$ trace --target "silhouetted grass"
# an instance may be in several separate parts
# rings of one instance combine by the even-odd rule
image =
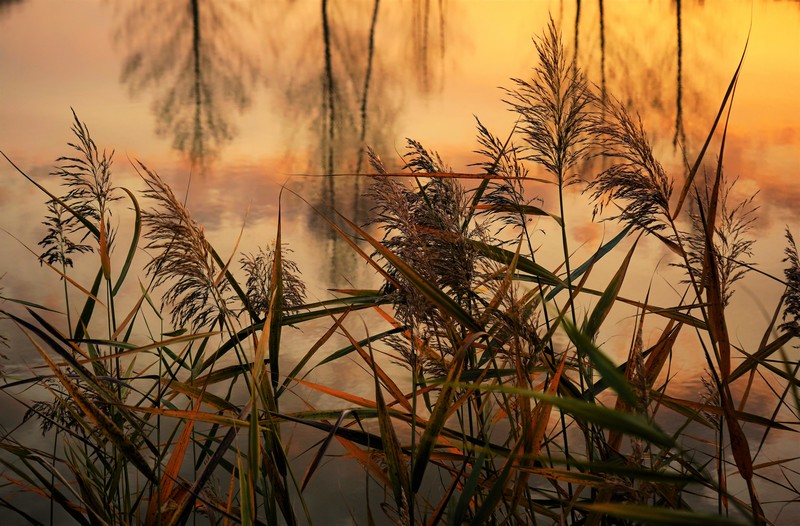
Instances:
[[[731,339],[725,310],[737,281],[743,278],[753,242],[748,236],[755,212],[751,199],[733,205],[722,170],[726,121],[717,168],[701,190],[694,180],[716,125],[677,200],[673,199],[673,181],[655,157],[641,122],[611,97],[598,97],[565,54],[553,23],[535,46],[541,62],[530,80],[516,80],[506,96],[520,123],[504,139],[477,122],[481,175],[452,174],[438,154],[409,139],[404,173],[390,174],[375,152],[368,152],[376,172],[369,190],[378,237],[343,216],[322,219],[386,281],[380,290],[339,290],[337,298],[311,304],[278,226],[272,246],[252,254],[222,258],[161,176],[139,163],[146,189],[140,197],[112,186],[111,155],[100,154],[85,125],[75,117],[76,157],[58,159],[65,195],[59,197],[31,179],[49,197],[42,259],[63,283],[66,313],[66,326],[40,306],[14,298],[0,310],[29,340],[15,354],[34,353],[45,367],[25,377],[4,377],[3,390],[37,421],[54,449],[37,451],[11,430],[0,438],[4,484],[58,507],[79,524],[181,524],[200,519],[215,523],[326,523],[329,517],[312,517],[304,494],[325,460],[341,454],[362,466],[371,483],[385,488],[382,516],[368,507],[364,520],[404,524],[730,524],[779,521],[780,505],[797,501],[797,460],[769,457],[744,428],[790,441],[798,426],[797,366],[785,354],[798,336],[800,275],[796,245],[787,233],[785,288],[758,348],[741,348]],[[583,262],[572,261],[563,189],[593,174],[577,174],[583,159],[604,155],[610,164],[585,187],[598,215],[610,207],[621,230]],[[686,275],[672,286],[681,293],[678,305],[657,305],[643,288],[641,298],[622,297],[622,287],[643,243],[664,243]],[[371,377],[370,398],[306,378],[313,369],[345,360],[358,364]],[[621,303],[636,308],[626,360],[619,364],[604,351],[609,314]],[[689,353],[704,355],[703,392],[692,399],[671,381],[669,366]],[[304,356],[286,355],[281,328],[329,318],[330,328],[307,345]],[[776,393],[769,411],[747,409],[752,382],[764,382]],[[621,255],[618,268],[602,288],[588,287],[596,265],[613,253]],[[115,239],[109,219],[116,206],[132,207],[130,239]],[[542,232],[560,239],[560,260],[549,269],[537,249]],[[310,462],[285,443],[286,430],[299,426],[317,437],[298,448],[312,453]],[[96,268],[95,280],[83,286],[69,276],[75,263]],[[143,248],[151,258],[138,281],[129,271],[134,253]],[[388,324],[362,325],[358,332],[349,321],[368,308]],[[558,205],[528,195],[540,184],[558,187]],[[0,504],[30,521],[37,520],[9,494]],[[118,312],[117,296],[124,291],[138,300],[129,312]],[[311,405],[309,391],[337,401],[336,409]],[[303,400],[302,411],[286,411],[288,394]],[[731,103],[738,68],[718,115]],[[787,497],[777,503],[768,493],[777,486]],[[476,188],[462,185],[460,177],[481,178]],[[692,195],[693,204],[679,224],[679,211]],[[546,171],[544,179],[529,176],[537,164]],[[70,317],[76,297],[82,305],[76,321]],[[336,335],[347,344],[331,350]],[[649,347],[644,335],[660,334]]]

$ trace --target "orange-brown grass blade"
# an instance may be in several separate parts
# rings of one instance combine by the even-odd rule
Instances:
[[[383,469],[377,464],[372,456],[358,447],[355,443],[339,435],[335,436],[340,444],[380,483],[384,486],[390,486],[390,481]]]
[[[213,394],[206,391],[205,387],[211,384],[203,384],[204,388],[198,388],[193,385],[167,378],[161,378],[160,380],[163,385],[173,391],[187,396],[187,397],[209,405],[221,411],[238,412],[238,407],[228,400]]]
[[[176,442],[168,462],[163,473],[155,495],[150,501],[147,507],[145,525],[150,526],[158,524],[162,511],[169,508],[169,502],[173,488],[178,479],[179,472],[185,458],[186,452],[192,437],[192,433],[196,419],[191,417],[184,420],[184,427],[180,436]],[[197,413],[200,406],[199,399],[195,404],[194,409],[191,413]]]
[[[372,408],[376,408],[376,404],[370,400],[354,395],[323,385],[314,383],[304,380],[298,379],[297,382],[299,384],[329,395],[363,407]]]
[[[677,406],[690,408],[696,411],[700,411],[721,416],[726,415],[724,409],[717,405],[704,403],[673,397],[666,394],[662,394],[652,393],[652,396],[666,406],[677,409]],[[757,414],[737,410],[733,413],[737,419],[742,421],[751,423],[768,428],[778,429],[783,431],[800,432],[796,429],[792,428],[770,419]]]
[[[413,514],[412,497],[412,489],[398,438],[384,400],[379,380],[379,376],[372,351],[370,346],[370,358],[369,362],[373,371],[376,404],[381,437],[389,475],[397,509],[401,516],[404,512]]]
[[[344,327],[341,327],[343,334],[347,337],[351,344],[390,392],[396,402],[403,406],[407,411],[412,412],[412,408],[402,391],[390,377],[374,361],[370,353],[367,353]]]
[[[119,407],[129,411],[157,415],[174,418],[180,420],[187,420],[191,419],[197,422],[216,424],[227,427],[239,429],[248,427],[249,422],[238,415],[234,417],[227,416],[214,412],[199,411],[172,409],[161,407],[135,406],[133,405],[115,404]]]

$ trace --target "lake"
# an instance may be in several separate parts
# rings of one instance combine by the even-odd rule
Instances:
[[[87,124],[99,148],[114,152],[114,184],[141,191],[145,186],[135,169],[137,160],[159,173],[181,198],[223,258],[236,251],[250,252],[275,240],[280,198],[282,237],[308,286],[308,301],[328,300],[331,288],[378,288],[382,279],[322,219],[336,210],[359,225],[368,221],[373,203],[361,196],[372,180],[355,174],[373,173],[365,154],[369,146],[393,169],[401,170],[408,137],[438,152],[453,172],[477,172],[476,118],[499,137],[507,137],[517,120],[506,102],[513,78],[529,79],[538,59],[532,39],[543,32],[551,16],[570,54],[596,88],[640,116],[655,154],[680,190],[690,164],[698,156],[747,45],[731,111],[723,160],[733,200],[754,196],[757,217],[748,235],[756,240],[749,260],[765,273],[783,278],[786,227],[800,236],[798,168],[800,159],[800,3],[789,1],[664,1],[382,0],[161,0],[0,0],[0,148],[20,169],[55,192],[58,183],[49,174],[71,140],[72,110]],[[53,271],[37,263],[46,199],[9,164],[0,159],[0,271],[3,296],[63,308],[63,291]],[[726,320],[735,345],[752,350],[758,346],[784,286],[753,271],[737,285]],[[648,239],[620,294],[643,302],[649,286],[661,305],[677,304],[679,272],[665,246]],[[579,184],[566,191],[567,229],[576,262],[583,262],[620,230],[615,223],[592,221],[592,208]],[[10,379],[25,376],[42,363],[10,321],[0,319],[0,332],[10,340],[2,368]],[[599,339],[616,362],[626,360],[634,312],[616,308]],[[350,523],[349,507],[364,497],[339,480],[336,495],[312,485],[315,516],[329,507],[342,523]],[[315,372],[315,381],[367,397],[375,389],[348,363]],[[705,361],[697,351],[673,363],[674,383],[696,393]],[[291,336],[292,356],[298,356],[331,325],[326,319]],[[561,240],[541,236],[541,264],[554,269],[564,257],[553,249]],[[606,284],[621,262],[622,253],[599,266],[589,285]],[[792,441],[771,440],[768,461],[795,454]],[[545,186],[532,188],[545,210],[557,210],[557,193]],[[698,177],[713,175],[720,146],[717,133]],[[771,413],[773,406],[757,407],[770,388],[757,384],[749,411]],[[603,166],[601,161],[576,168],[590,182]],[[131,235],[124,211],[113,220],[120,225],[119,239]],[[781,512],[771,507],[772,517],[798,517],[796,503]],[[91,283],[96,268],[75,272],[76,280]],[[23,411],[14,409],[2,428],[12,429]],[[644,335],[645,343],[657,341],[661,326]],[[134,260],[140,270],[150,257],[142,250]],[[531,167],[532,177],[543,177],[541,168]],[[22,313],[22,306],[5,304],[10,311]],[[317,392],[308,400],[326,405]],[[25,434],[39,442],[37,430]]]

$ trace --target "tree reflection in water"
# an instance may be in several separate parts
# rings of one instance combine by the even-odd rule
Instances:
[[[24,2],[24,0],[0,0],[0,17],[1,17],[11,12],[13,6],[20,4]]]
[[[122,3],[118,38],[126,52],[121,79],[135,97],[149,91],[154,92],[152,106],[157,122],[157,134],[171,138],[175,149],[187,154],[193,165],[201,166],[237,135],[233,118],[251,105],[253,88],[264,76],[260,47],[255,45],[257,35],[254,21],[262,11],[257,8],[264,2],[257,0],[140,0]]]

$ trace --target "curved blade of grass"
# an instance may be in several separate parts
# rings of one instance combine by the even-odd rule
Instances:
[[[530,274],[540,279],[543,284],[553,285],[566,287],[567,284],[550,271],[528,259],[520,256],[517,264],[517,268],[522,271]],[[466,242],[475,249],[487,257],[497,262],[505,264],[510,264],[514,259],[515,253],[497,246],[492,246],[482,242],[468,239]]]
[[[578,278],[591,268],[595,263],[614,249],[626,236],[632,228],[632,225],[628,225],[610,241],[604,244],[591,256],[582,264],[572,271],[573,279]],[[546,295],[545,299],[550,302],[555,296],[559,292],[565,288],[565,284],[557,286]]]
[[[138,246],[141,232],[141,210],[138,201],[133,193],[125,187],[120,188],[129,196],[133,204],[135,217],[133,223],[134,228],[129,248],[123,265],[119,275],[117,281],[112,290],[112,296],[116,296],[125,280],[129,271]]]
[[[647,304],[621,296],[617,296],[616,301],[617,301],[640,308],[657,315],[703,330],[707,330],[707,324],[702,320],[680,311],[692,308],[698,308],[708,304],[696,304],[691,306],[677,307],[661,307]],[[589,288],[583,287],[579,289],[573,286],[573,290],[596,296],[602,296],[603,292]],[[528,282],[538,282],[536,278],[525,275],[517,274],[513,277],[517,280]],[[563,287],[559,290],[562,290],[567,287]]]
[[[355,351],[357,346],[351,344],[330,354],[330,355],[321,361],[315,368],[337,360]],[[363,347],[372,342],[377,341],[384,337],[395,334],[401,333],[406,330],[404,327],[397,327],[368,337],[357,342],[359,346]]]
[[[19,304],[27,307],[34,308],[38,310],[42,310],[58,314],[63,314],[63,312],[40,305],[29,301],[13,298],[7,297],[0,294],[0,301],[7,301],[13,303]]]
[[[528,396],[549,403],[577,419],[612,430],[617,430],[627,434],[640,437],[660,446],[670,448],[675,446],[675,441],[661,430],[654,424],[635,414],[623,413],[606,407],[576,399],[559,396],[554,396],[531,390],[508,386],[503,386],[463,384],[454,384],[458,387],[477,390],[484,392],[492,392]]]
[[[677,398],[664,394],[656,395],[654,392],[653,396],[666,406],[672,408],[679,406],[690,408],[696,411],[700,411],[721,416],[725,414],[722,408],[718,405],[708,404]],[[771,419],[752,413],[736,410],[734,414],[740,420],[769,428],[792,432],[800,432],[796,429],[789,427]]]
[[[102,269],[98,271],[90,293],[87,298],[79,318],[76,322],[73,332],[75,339],[82,339],[86,333],[86,330],[91,320],[96,302],[102,304],[96,297],[99,291],[103,276]]]
[[[579,504],[575,507],[589,511],[597,512],[611,516],[647,524],[671,526],[683,525],[688,526],[744,526],[744,523],[718,515],[682,510],[678,510],[644,505],[628,504],[602,503],[604,504]]]
[[[384,439],[380,436],[369,432],[352,429],[345,427],[339,427],[335,432],[336,436],[357,444],[362,445],[380,451],[385,450]],[[277,419],[281,419],[311,427],[326,432],[330,432],[334,427],[331,423],[323,422],[294,417],[288,414],[274,414],[270,415]]]
[[[56,202],[71,214],[98,240],[100,236],[100,230],[84,217],[73,209],[63,200],[52,193],[19,168],[1,149],[0,153],[12,167],[30,182],[47,195],[51,199]]]
[[[730,82],[721,104],[719,110],[703,146],[696,160],[687,177],[676,205],[675,210],[672,215],[673,220],[677,218],[692,186],[695,177],[707,149],[709,145],[725,108],[734,91],[745,56],[749,42],[750,33],[748,30],[748,36],[738,65]]]
[[[326,438],[320,446],[305,473],[301,483],[301,493],[305,489],[319,465],[325,453],[328,449],[332,440],[336,434],[337,430],[340,429],[345,418],[349,415],[350,411],[346,410],[341,412],[336,422]]]
[[[623,283],[631,260],[637,245],[639,237],[631,247],[615,275],[611,280],[595,306],[589,318],[584,334],[590,341],[594,341],[600,328],[610,311],[618,295]]]
[[[565,331],[578,350],[581,355],[588,356],[591,362],[608,386],[618,393],[631,407],[635,407],[639,404],[639,400],[632,388],[624,376],[613,363],[592,341],[585,333],[577,328],[567,319],[562,319],[562,324]]]
[[[475,208],[478,210],[484,210],[492,212],[503,212],[548,217],[553,218],[559,226],[563,226],[563,219],[557,215],[546,211],[538,207],[530,205],[479,205]]]

